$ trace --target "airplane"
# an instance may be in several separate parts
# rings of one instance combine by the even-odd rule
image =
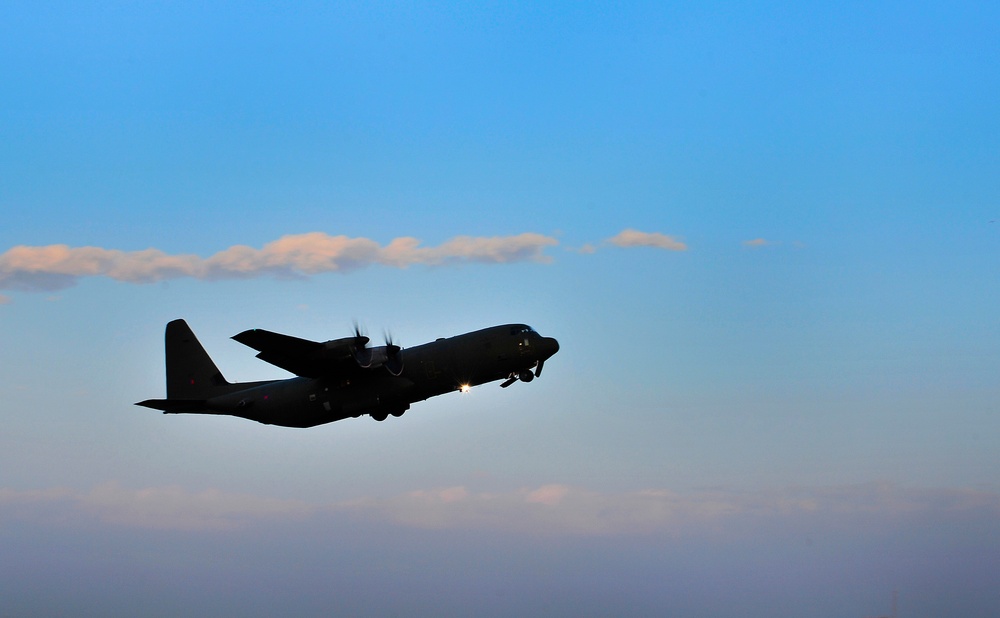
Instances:
[[[368,347],[369,340],[356,326],[354,336],[317,342],[260,329],[249,329],[231,338],[258,351],[257,358],[295,374],[294,378],[253,382],[231,383],[225,379],[183,318],[169,322],[165,328],[166,399],[150,399],[134,404],[163,411],[164,415],[184,413],[235,416],[271,425],[306,428],[367,414],[377,421],[400,416],[414,403],[454,391],[467,392],[471,387],[499,380],[504,389],[517,381],[530,382],[541,374],[544,363],[560,349],[556,339],[542,336],[526,324],[499,325],[404,349],[387,339],[385,346]]]

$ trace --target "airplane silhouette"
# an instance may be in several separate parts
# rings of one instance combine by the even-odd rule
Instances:
[[[504,388],[519,380],[527,383],[540,376],[544,362],[560,349],[555,338],[543,337],[526,324],[511,324],[495,326],[405,349],[387,340],[385,346],[367,347],[370,340],[356,329],[353,337],[317,342],[259,329],[246,330],[231,338],[258,351],[257,358],[293,373],[294,379],[233,383],[226,380],[185,321],[180,319],[167,323],[165,334],[166,380],[167,399],[149,399],[135,404],[163,411],[167,414],[184,413],[235,416],[271,425],[305,428],[366,414],[378,421],[403,414],[413,403],[453,391],[467,391],[470,387],[502,379]]]

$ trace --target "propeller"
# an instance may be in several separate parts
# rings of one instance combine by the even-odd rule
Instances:
[[[386,360],[384,364],[386,368],[392,375],[397,376],[401,374],[403,369],[403,361],[401,353],[402,348],[393,342],[391,331],[385,330],[384,335],[386,355]]]
[[[354,357],[359,366],[366,369],[374,369],[381,366],[394,376],[399,376],[403,370],[402,347],[394,343],[392,335],[388,330],[384,331],[385,346],[367,347],[370,340],[364,333],[355,319],[354,326]]]
[[[362,367],[367,368],[372,365],[374,358],[373,350],[367,347],[370,340],[363,332],[358,320],[354,318],[353,322],[354,340],[354,356],[357,363]]]
[[[387,348],[392,348],[401,349],[393,343],[393,336],[390,330],[384,328],[383,333],[383,337],[385,344]]]
[[[355,341],[355,346],[358,348],[364,348],[370,340],[367,336],[364,335],[357,319],[353,320],[353,326]]]

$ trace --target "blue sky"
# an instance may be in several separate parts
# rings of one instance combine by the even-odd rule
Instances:
[[[885,615],[895,588],[902,616],[996,615],[1000,550],[999,416],[1000,82],[997,8],[989,3],[710,4],[616,3],[301,3],[293,9],[262,3],[173,3],[151,6],[109,3],[6,3],[0,10],[0,417],[0,613],[97,615],[454,614],[771,616]],[[494,384],[419,404],[398,420],[353,419],[305,431],[268,427],[233,418],[160,415],[131,403],[164,395],[162,327],[185,317],[229,380],[284,378],[228,337],[253,326],[320,340],[348,335],[356,318],[376,335],[388,328],[404,346],[505,322],[527,322],[562,345],[540,380],[501,390]]]

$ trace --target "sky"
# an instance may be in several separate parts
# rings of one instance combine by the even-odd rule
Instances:
[[[419,615],[884,616],[897,590],[898,616],[1000,615],[1000,320],[1000,38],[1000,6],[985,2],[780,3],[408,2],[13,3],[0,11],[0,616]],[[252,327],[320,341],[351,335],[355,319],[377,340],[385,330],[404,347],[497,324],[525,322],[561,344],[539,380],[501,390],[496,382],[424,402],[380,424],[365,416],[301,431],[229,417],[160,414],[132,403],[164,396],[163,327],[185,318],[229,380],[289,378],[228,337]]]

